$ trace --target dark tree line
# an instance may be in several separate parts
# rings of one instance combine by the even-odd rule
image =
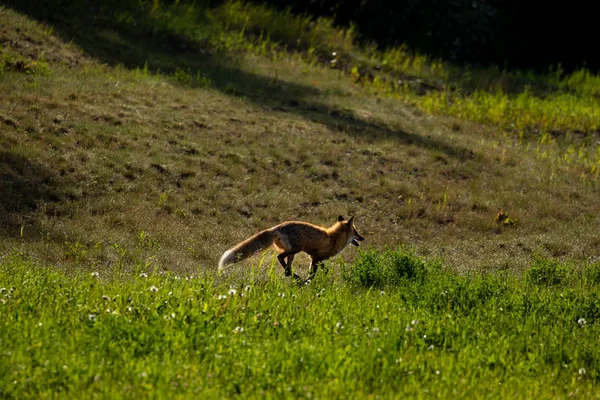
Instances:
[[[405,44],[411,49],[436,57],[457,62],[484,65],[494,64],[501,67],[546,69],[560,64],[565,71],[584,67],[596,71],[600,71],[600,53],[598,47],[600,16],[595,10],[593,1],[554,2],[549,0],[518,1],[514,0],[247,0],[259,4],[268,4],[279,9],[291,9],[294,13],[331,17],[339,27],[356,26],[359,39],[368,43],[375,43],[381,48]],[[153,5],[151,0],[0,0],[0,4],[14,4],[17,8],[30,10],[41,16],[58,14],[67,19],[70,14],[86,14],[96,17],[117,9],[135,9],[142,5]],[[217,6],[224,0],[187,0],[204,6]],[[178,0],[161,0],[161,3],[178,3]]]
[[[412,49],[448,60],[486,65],[493,64],[503,67],[512,67],[546,69],[559,64],[566,70],[586,67],[595,70],[600,69],[600,54],[598,44],[600,19],[594,9],[594,2],[571,2],[490,0],[275,0],[266,0],[270,5],[281,8],[291,8],[294,12],[333,17],[338,26],[347,26],[351,23],[356,25],[361,40],[372,42],[383,48],[404,43]]]

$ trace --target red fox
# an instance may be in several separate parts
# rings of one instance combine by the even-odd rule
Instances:
[[[272,245],[279,251],[278,260],[283,267],[286,276],[292,275],[292,264],[295,254],[303,251],[311,256],[311,264],[309,270],[309,279],[313,277],[317,270],[318,263],[336,255],[350,244],[359,246],[359,241],[365,240],[357,231],[353,224],[354,216],[347,221],[340,215],[337,222],[329,228],[318,226],[304,222],[288,221],[260,232],[243,241],[225,252],[219,260],[219,273],[226,266],[247,258],[257,252],[265,249]],[[294,278],[300,279],[295,273]]]

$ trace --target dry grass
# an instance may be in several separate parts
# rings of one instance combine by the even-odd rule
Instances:
[[[6,8],[0,10],[0,41],[3,54],[16,54],[34,62],[40,57],[48,61],[50,74],[34,74],[8,69],[0,79],[0,219],[0,250],[7,253],[15,247],[51,264],[88,269],[116,268],[163,269],[179,272],[213,271],[223,250],[259,230],[291,218],[329,225],[339,214],[356,216],[369,246],[380,248],[405,243],[415,244],[420,252],[444,256],[449,266],[461,270],[520,269],[533,253],[541,250],[563,258],[600,257],[598,181],[582,177],[583,165],[561,161],[569,146],[580,146],[577,138],[545,144],[517,140],[496,129],[450,118],[427,115],[413,107],[352,84],[352,80],[339,71],[306,64],[296,57],[280,55],[276,60],[251,54],[211,54],[181,50],[171,54],[157,44],[138,53],[159,65],[172,65],[172,69],[136,69],[131,60],[118,58],[127,52],[122,34],[108,30],[101,32],[106,53],[85,51],[91,39],[72,36],[73,43],[61,40],[44,26]],[[518,222],[515,226],[500,226],[493,221],[501,209]],[[102,62],[120,61],[126,66],[106,66]]]

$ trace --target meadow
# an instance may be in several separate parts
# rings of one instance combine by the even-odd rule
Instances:
[[[458,66],[401,48],[383,50],[358,41],[352,28],[337,28],[331,22],[235,0],[212,6],[200,2],[94,2],[72,1],[6,1],[0,9],[0,398],[79,397],[385,397],[594,397],[599,372],[597,334],[600,239],[600,149],[599,76],[588,70],[504,71],[494,67]],[[289,219],[329,226],[341,215],[357,217],[356,226],[366,240],[328,263],[310,285],[300,286],[285,278],[270,251],[235,265],[218,276],[216,268],[221,252],[258,231]],[[294,265],[299,275],[307,274],[308,258],[299,254]]]
[[[283,279],[273,264],[260,266],[270,271],[266,278],[253,274],[218,282],[211,273],[183,276],[167,273],[108,275],[94,271],[67,276],[53,268],[38,266],[16,252],[0,264],[0,282],[12,285],[1,289],[2,325],[1,382],[0,393],[3,398],[99,397],[104,398],[182,398],[200,396],[204,398],[346,398],[369,397],[392,398],[407,396],[418,398],[512,397],[531,398],[595,397],[600,369],[600,351],[597,345],[598,327],[600,264],[566,265],[537,256],[524,280],[518,280],[505,273],[461,275],[442,271],[440,261],[418,258],[408,247],[395,250],[361,252],[353,265],[337,265],[341,273],[320,274],[310,285],[298,287]]]

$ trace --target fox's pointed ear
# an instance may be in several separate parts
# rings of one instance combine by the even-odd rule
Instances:
[[[354,221],[355,217],[353,216],[349,219],[348,224],[351,225],[352,225]]]
[[[338,222],[340,222],[345,221],[344,217],[340,215],[339,217],[338,215]]]

